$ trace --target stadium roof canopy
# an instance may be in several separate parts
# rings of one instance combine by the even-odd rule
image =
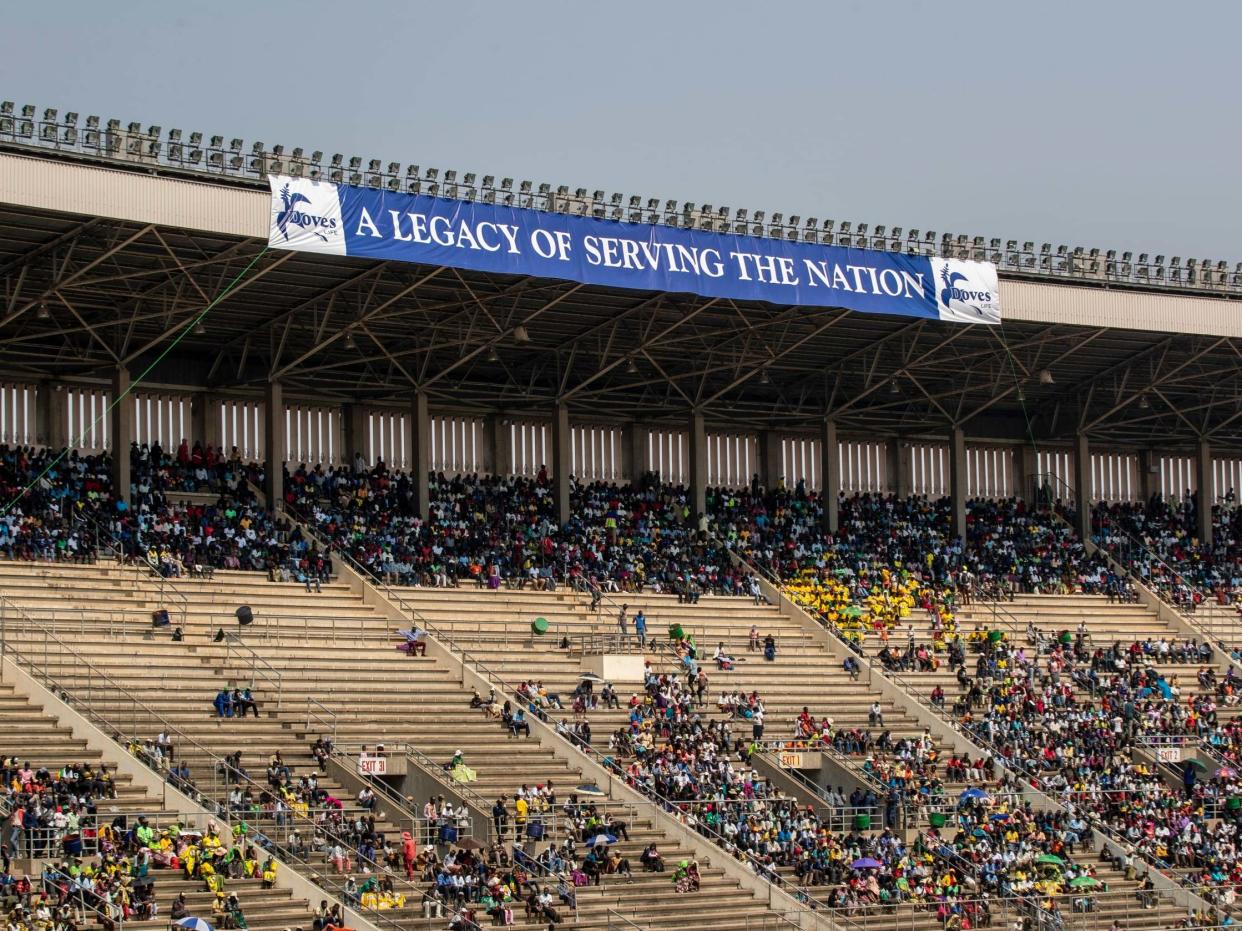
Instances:
[[[418,387],[444,406],[515,413],[545,411],[561,399],[583,420],[680,419],[697,408],[714,424],[798,430],[831,415],[842,430],[881,435],[928,435],[959,425],[976,438],[1056,440],[1083,431],[1102,441],[1167,447],[1208,439],[1216,446],[1242,448],[1242,287],[1222,264],[1159,273],[1113,257],[1065,254],[978,240],[947,242],[965,256],[999,261],[1005,323],[995,327],[637,291],[360,259],[265,250],[269,211],[263,162],[253,174],[183,170],[161,158],[83,152],[80,145],[56,148],[9,131],[0,113],[0,379],[104,378],[119,363],[141,373],[216,295],[241,274],[231,293],[149,374],[147,382],[201,388],[259,387],[271,377],[283,382],[285,391],[353,401],[404,400]]]

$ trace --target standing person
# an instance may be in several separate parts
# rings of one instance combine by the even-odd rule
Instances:
[[[628,631],[627,614],[628,604],[623,604],[619,610],[617,619],[619,632],[624,639],[627,635]]]
[[[640,650],[644,650],[647,638],[647,621],[643,612],[640,608],[634,618],[634,627]]]
[[[402,833],[402,861],[407,877],[408,881],[413,882],[415,878],[414,871],[414,867],[417,855],[417,846],[410,832],[406,831]]]
[[[498,838],[504,837],[508,823],[508,812],[503,797],[498,797],[492,808],[492,816],[495,836]]]

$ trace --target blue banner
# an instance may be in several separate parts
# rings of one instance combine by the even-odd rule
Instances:
[[[1001,318],[997,271],[990,263],[831,246],[620,221],[272,176],[269,244],[276,248],[461,268],[641,290],[677,292],[776,304],[829,307],[968,323],[998,324]]]

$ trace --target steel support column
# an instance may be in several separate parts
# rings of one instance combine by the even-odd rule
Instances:
[[[552,444],[553,448],[552,481],[554,488],[554,498],[558,522],[563,525],[570,519],[571,440],[572,440],[568,406],[560,402],[554,409],[552,421]]]
[[[649,441],[649,432],[648,428],[638,423],[628,423],[624,430],[623,451],[625,455],[625,477],[631,483],[637,485],[648,471]]]
[[[1210,546],[1213,540],[1212,509],[1215,499],[1215,492],[1213,480],[1212,455],[1210,443],[1204,438],[1198,442],[1196,463],[1197,475],[1197,535],[1201,545]]]
[[[1074,458],[1074,488],[1076,503],[1074,527],[1081,540],[1089,539],[1091,524],[1091,460],[1090,445],[1086,433],[1080,432],[1075,435]]]
[[[706,492],[708,480],[707,443],[705,420],[702,412],[691,412],[688,424],[689,451],[690,500],[693,525],[700,529],[705,529],[707,521],[706,508]]]
[[[767,490],[773,490],[781,476],[781,457],[782,435],[774,431],[764,431],[759,434],[758,455],[758,466],[757,471],[760,484]]]
[[[431,453],[431,427],[427,394],[420,391],[415,393],[411,401],[409,430],[411,446],[409,464],[410,475],[415,487],[415,500],[418,514],[424,520],[428,520],[430,504],[430,480],[432,468]]]
[[[821,495],[823,527],[827,532],[835,534],[839,528],[839,497],[841,489],[841,479],[840,456],[836,421],[826,417],[821,423],[820,452],[821,457],[820,472],[822,479]]]
[[[283,472],[286,441],[285,418],[282,385],[277,381],[268,381],[265,386],[264,447],[266,455],[266,464],[264,472],[264,491],[270,508],[275,508],[283,502]]]
[[[950,431],[949,444],[950,491],[952,507],[952,527],[954,536],[964,540],[966,531],[967,475],[966,450],[964,432],[959,426]]]
[[[112,474],[115,491],[119,499],[130,502],[131,476],[130,448],[134,438],[134,409],[132,399],[125,395],[130,386],[130,372],[123,365],[113,368],[111,390],[112,407],[109,413],[109,431],[112,447]]]

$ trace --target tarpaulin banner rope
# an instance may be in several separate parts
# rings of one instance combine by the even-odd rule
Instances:
[[[997,270],[991,263],[832,246],[639,223],[321,182],[303,178],[271,176],[270,247],[574,281],[590,285],[672,292],[791,305],[829,307],[967,323],[999,324],[1001,315]]]

